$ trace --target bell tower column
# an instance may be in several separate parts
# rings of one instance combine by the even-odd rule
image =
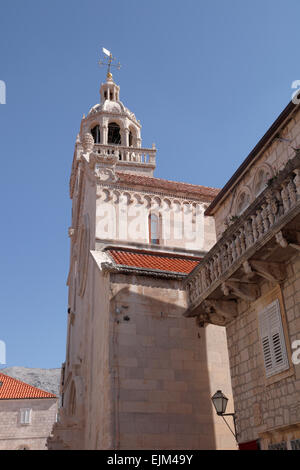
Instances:
[[[108,127],[105,125],[104,124],[101,128],[102,142],[102,144],[107,145],[108,139]]]
[[[129,147],[129,130],[130,129],[126,128],[124,130],[124,145],[127,147]]]

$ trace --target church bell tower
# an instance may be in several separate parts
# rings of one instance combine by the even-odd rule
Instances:
[[[66,355],[61,377],[61,404],[58,420],[48,441],[49,449],[196,449],[233,448],[232,437],[213,413],[211,402],[211,390],[220,389],[230,398],[231,391],[225,331],[214,325],[210,326],[200,335],[190,320],[183,317],[186,307],[185,279],[215,242],[215,234],[213,220],[204,216],[205,209],[217,193],[215,189],[156,178],[152,175],[156,165],[156,149],[142,147],[141,125],[134,115],[120,100],[120,87],[114,82],[110,69],[113,57],[109,55],[106,81],[100,86],[100,100],[82,119],[75,146],[70,182],[70,196],[72,200],[72,223],[69,229],[70,243],[70,267],[68,277],[68,325]]]

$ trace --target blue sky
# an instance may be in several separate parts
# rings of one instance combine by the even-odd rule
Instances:
[[[67,193],[74,145],[82,114],[99,101],[99,85],[105,78],[105,71],[97,65],[102,46],[112,51],[122,63],[122,70],[114,72],[114,79],[121,87],[121,99],[142,122],[143,146],[150,147],[154,141],[158,147],[156,177],[216,187],[222,187],[292,97],[292,81],[300,79],[299,53],[300,33],[299,25],[300,5],[299,0],[184,0],[118,0],[107,2],[100,0],[18,0],[2,0],[0,6],[0,79],[5,81],[7,88],[7,103],[0,106],[1,204],[1,255],[0,338],[7,344],[7,364],[31,367],[59,367],[65,356],[67,301],[66,281],[69,261],[69,241],[67,232],[71,219],[71,202]]]

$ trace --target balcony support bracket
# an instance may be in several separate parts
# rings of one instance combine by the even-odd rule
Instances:
[[[260,294],[258,286],[256,284],[252,284],[235,281],[229,280],[224,283],[223,283],[222,287],[224,295],[227,295],[232,294],[239,298],[243,300],[252,302],[256,300]]]
[[[263,261],[259,260],[250,260],[250,264],[255,273],[260,276],[274,283],[280,282],[284,280],[286,276],[286,270],[284,264],[280,263]]]

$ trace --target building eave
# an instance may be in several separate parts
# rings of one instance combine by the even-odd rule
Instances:
[[[291,100],[278,117],[259,141],[235,172],[208,207],[204,214],[207,216],[212,216],[225,198],[227,197],[229,191],[231,191],[251,165],[259,158],[261,154],[274,139],[282,127],[291,119],[291,115],[300,107],[296,104],[294,104]]]

